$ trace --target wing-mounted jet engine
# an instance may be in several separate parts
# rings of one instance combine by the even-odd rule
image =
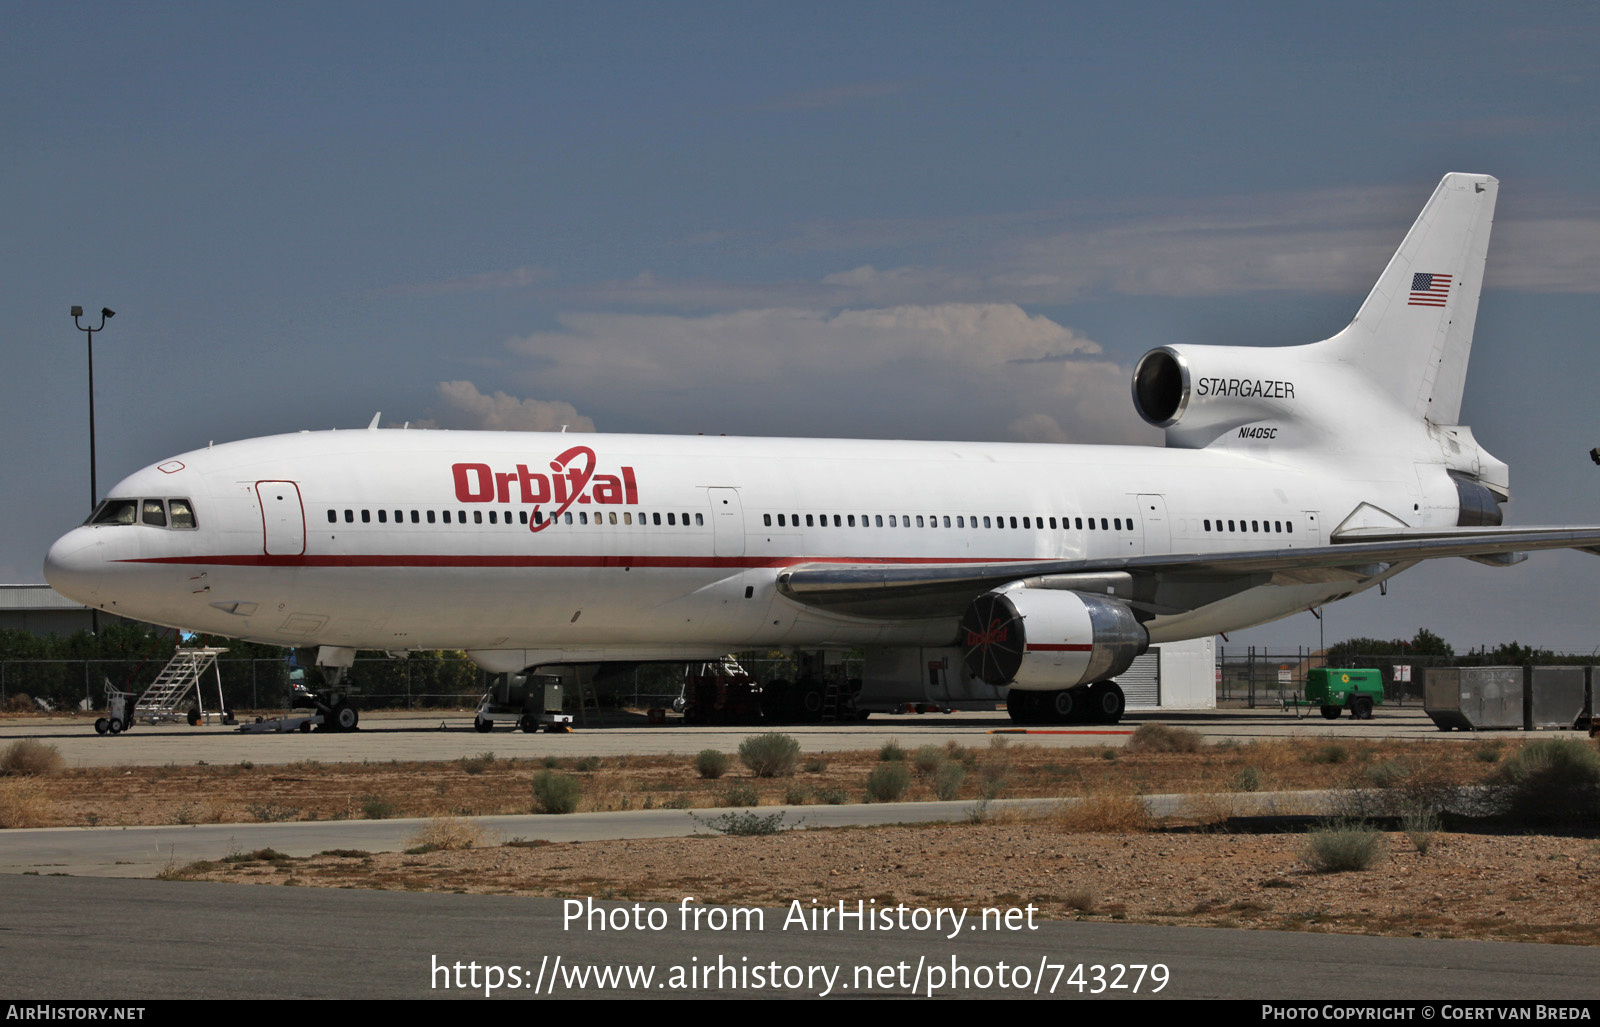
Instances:
[[[969,672],[992,686],[1009,685],[1008,706],[1016,719],[1027,721],[1094,719],[1113,723],[1121,717],[1126,700],[1119,686],[1111,679],[1126,671],[1136,657],[1148,648],[1149,637],[1130,607],[1118,601],[1095,595],[1057,589],[1018,587],[988,592],[974,600],[962,618],[959,634]]]

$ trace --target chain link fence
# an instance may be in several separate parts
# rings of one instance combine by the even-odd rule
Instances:
[[[1262,647],[1217,647],[1217,703],[1241,704],[1250,707],[1281,704],[1284,700],[1304,696],[1308,671],[1328,666],[1322,652],[1303,649],[1292,651],[1272,651]],[[1387,702],[1400,706],[1422,704],[1426,668],[1435,667],[1476,666],[1496,664],[1495,653],[1485,650],[1447,656],[1438,654],[1346,654],[1338,658],[1341,668],[1377,669],[1382,675]],[[1540,652],[1534,662],[1581,665],[1600,662],[1594,651],[1562,653]]]

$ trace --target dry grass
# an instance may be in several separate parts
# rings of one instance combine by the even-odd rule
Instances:
[[[415,833],[407,839],[412,851],[448,851],[486,847],[490,840],[484,830],[469,821],[450,816],[442,816],[430,819]]]
[[[54,820],[52,804],[37,781],[26,779],[0,780],[0,829],[46,827]]]
[[[76,768],[36,780],[50,804],[46,826],[130,826],[180,823],[240,823],[256,821],[255,810],[284,806],[293,818],[307,820],[519,814],[529,813],[533,774],[547,768],[577,774],[583,783],[579,811],[663,808],[702,809],[720,805],[727,780],[703,780],[685,756],[634,756],[581,771],[576,759],[560,757],[514,758],[503,752],[479,774],[465,774],[457,761]],[[962,766],[960,781],[935,779],[911,788],[907,798],[1056,798],[1111,793],[1224,793],[1232,791],[1243,768],[1256,768],[1262,790],[1321,789],[1387,760],[1403,763],[1413,771],[1403,790],[1424,782],[1431,793],[1483,782],[1496,766],[1478,761],[1473,746],[1429,742],[1355,743],[1349,764],[1334,768],[1305,760],[1309,747],[1284,740],[1241,745],[1208,745],[1199,753],[1133,752],[1118,748],[1055,749],[1017,744],[951,749],[946,767]],[[869,772],[879,765],[876,750],[833,752],[812,761],[805,779],[807,802],[861,801]],[[760,806],[784,803],[795,779],[738,778],[758,792]]]
[[[1203,747],[1203,738],[1198,732],[1184,728],[1174,728],[1158,723],[1148,723],[1135,730],[1125,746],[1130,753],[1198,753]]]
[[[13,743],[0,753],[0,776],[48,776],[58,774],[65,769],[65,761],[56,747],[30,739],[22,739]]]
[[[1073,802],[1064,803],[1050,819],[1053,825],[1068,833],[1146,833],[1153,825],[1153,819],[1144,801],[1138,795],[1101,793]]]

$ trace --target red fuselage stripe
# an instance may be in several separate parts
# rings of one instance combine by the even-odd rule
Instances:
[[[127,563],[225,566],[312,567],[485,567],[526,568],[585,567],[737,568],[781,567],[812,563],[876,565],[925,565],[1012,562],[1028,562],[1031,558],[1000,560],[994,558],[745,556],[741,557],[688,556],[596,555],[557,556],[404,554],[294,555],[230,554],[222,555],[133,558],[116,562]]]

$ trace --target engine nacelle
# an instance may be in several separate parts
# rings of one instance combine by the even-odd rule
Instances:
[[[1110,598],[1064,590],[1023,588],[984,594],[975,600],[961,620],[960,639],[969,673],[993,686],[1007,685],[1022,690],[1054,690],[1110,679],[1126,670],[1149,645],[1148,634],[1127,605]]]

